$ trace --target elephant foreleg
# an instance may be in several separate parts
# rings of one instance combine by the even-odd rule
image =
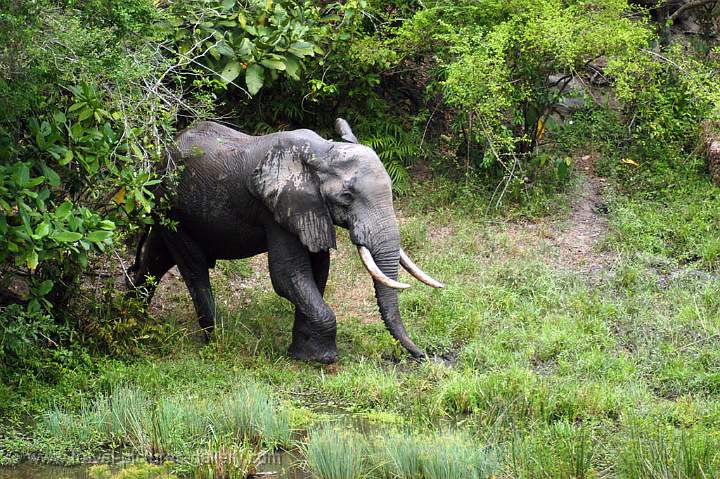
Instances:
[[[212,331],[215,323],[216,309],[210,282],[208,269],[211,264],[198,244],[178,227],[177,231],[173,232],[164,229],[163,238],[167,247],[176,263],[191,296],[198,318],[200,326],[208,336]]]
[[[329,263],[329,258],[326,253],[311,254],[296,237],[279,228],[268,235],[268,259],[272,283],[276,292],[293,303],[296,308],[292,343],[289,350],[290,355],[298,359],[318,361],[328,363],[337,359],[335,314],[322,298],[327,279]]]
[[[304,346],[312,335],[312,329],[309,323],[309,318],[304,314],[300,308],[296,307],[293,327],[292,342],[289,349],[290,353],[293,357],[301,357]],[[317,253],[309,253],[313,278],[316,285],[321,296],[323,297],[329,274],[330,258],[329,252],[321,252]]]

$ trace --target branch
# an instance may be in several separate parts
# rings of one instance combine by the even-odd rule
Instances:
[[[670,21],[674,21],[676,17],[677,17],[686,11],[692,9],[708,4],[716,2],[718,0],[696,0],[696,1],[685,4],[679,8],[668,18]]]

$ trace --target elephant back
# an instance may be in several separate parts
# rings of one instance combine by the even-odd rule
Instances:
[[[202,121],[178,134],[175,141],[175,145],[181,158],[193,155],[193,150],[200,148],[204,148],[210,150],[220,147],[227,148],[237,146],[246,146],[250,144],[255,137],[214,122],[206,121]]]

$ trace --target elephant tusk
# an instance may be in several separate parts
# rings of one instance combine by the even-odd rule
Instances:
[[[401,247],[400,252],[400,264],[413,276],[420,281],[432,287],[437,288],[443,288],[445,285],[436,280],[431,277],[419,268],[407,255]]]
[[[397,289],[406,289],[410,287],[410,285],[396,281],[387,277],[380,269],[375,262],[369,250],[363,246],[358,246],[358,251],[365,267],[374,280],[386,286]]]

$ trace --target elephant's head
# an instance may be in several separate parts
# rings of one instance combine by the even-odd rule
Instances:
[[[326,141],[305,130],[301,132],[290,132],[290,143],[279,142],[256,171],[254,177],[256,189],[279,223],[295,233],[311,252],[323,251],[335,246],[334,224],[348,229],[351,240],[357,247],[365,267],[373,277],[377,301],[383,321],[392,335],[417,359],[425,355],[409,338],[400,317],[397,292],[410,286],[397,281],[399,264],[421,281],[434,287],[444,286],[423,272],[409,259],[400,246],[400,233],[393,206],[392,182],[381,161],[372,149],[358,143],[346,121],[337,119],[336,129],[345,142]]]

